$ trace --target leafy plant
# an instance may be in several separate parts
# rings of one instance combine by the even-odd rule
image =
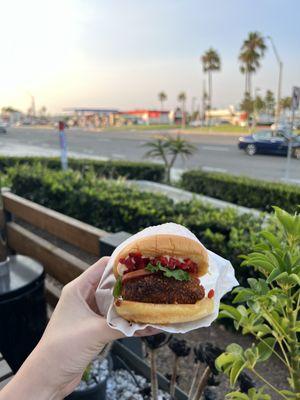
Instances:
[[[91,378],[92,363],[89,363],[87,367],[86,367],[84,371],[81,379],[86,382],[88,382]]]
[[[143,146],[148,148],[149,150],[145,153],[145,157],[152,158],[158,158],[162,160],[165,166],[165,179],[168,184],[171,180],[171,168],[173,167],[178,156],[180,156],[184,159],[192,155],[196,152],[197,148],[191,143],[179,136],[178,134],[176,138],[169,136],[164,136],[160,137],[153,141],[145,143]]]
[[[300,399],[300,348],[299,339],[300,325],[299,321],[300,299],[300,214],[292,215],[274,206],[277,225],[277,232],[262,231],[260,235],[260,241],[252,253],[244,257],[243,266],[253,266],[260,274],[260,278],[248,278],[249,288],[241,287],[234,289],[235,296],[234,303],[246,303],[236,307],[229,305],[222,304],[219,318],[232,318],[236,329],[241,329],[243,334],[251,334],[256,338],[256,343],[246,350],[236,344],[229,345],[224,353],[217,358],[216,367],[228,375],[231,386],[235,385],[239,376],[245,368],[251,372],[282,399]],[[264,362],[272,356],[277,357],[287,371],[289,390],[281,390],[269,382],[256,369],[257,364]],[[251,388],[247,395],[234,392],[227,396],[231,399],[269,399],[268,395],[264,394],[261,388],[258,392]]]

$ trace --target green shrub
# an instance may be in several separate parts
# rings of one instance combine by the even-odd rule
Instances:
[[[90,170],[93,170],[98,176],[115,179],[119,177],[126,177],[127,179],[148,180],[158,182],[162,182],[164,178],[164,169],[163,165],[147,162],[111,161],[105,161],[86,159],[79,159],[69,158],[68,163],[70,169],[79,171],[85,173]],[[6,157],[0,156],[0,171],[5,172],[9,167],[13,167],[17,165],[34,165],[39,163],[48,168],[56,170],[61,170],[60,158],[32,157]]]
[[[157,224],[173,215],[173,201],[163,195],[141,192],[135,188],[127,186],[124,182],[99,179],[92,171],[83,175],[77,171],[52,171],[38,164],[34,168],[24,165],[8,170],[12,191],[28,199],[108,231],[113,232],[124,230],[133,233],[147,226]]]
[[[69,171],[65,172],[49,170],[40,165],[33,167],[24,165],[8,170],[12,191],[26,198],[110,232],[116,232],[122,230],[134,233],[148,226],[172,221],[185,225],[211,250],[231,260],[234,266],[238,267],[241,261],[238,255],[251,249],[256,237],[255,233],[259,230],[263,219],[255,218],[251,215],[240,215],[232,208],[221,210],[198,201],[175,203],[166,196],[141,191],[136,188],[127,186],[122,180],[115,181],[100,179],[92,172],[86,173],[84,176],[77,171]],[[247,277],[254,275],[252,270],[247,271],[236,268],[236,274],[240,282],[244,284]]]
[[[218,318],[229,318],[234,324],[235,329],[241,331],[243,335],[252,335],[256,343],[245,350],[238,343],[227,346],[226,351],[217,358],[216,367],[229,376],[230,383],[233,388],[238,381],[240,375],[244,369],[250,371],[264,386],[256,393],[255,389],[248,390],[248,395],[239,391],[232,392],[226,396],[226,399],[264,399],[269,400],[274,397],[263,393],[265,385],[279,399],[300,399],[300,325],[299,321],[300,305],[300,214],[292,215],[276,207],[275,212],[275,222],[276,236],[272,231],[264,230],[258,236],[259,243],[250,254],[244,257],[243,268],[253,267],[257,270],[258,279],[248,279],[248,287],[240,287],[233,290],[235,297],[232,305],[221,304],[221,311]],[[278,381],[272,384],[264,377],[264,368],[257,369],[257,364],[266,362],[272,355],[281,363],[281,367],[286,373],[289,390],[282,390],[282,382]]]
[[[197,193],[213,197],[236,204],[269,212],[273,211],[271,206],[275,205],[283,208],[290,212],[295,212],[300,202],[300,187],[281,183],[270,182],[220,173],[206,172],[199,170],[191,170],[183,174],[181,184],[184,189]]]

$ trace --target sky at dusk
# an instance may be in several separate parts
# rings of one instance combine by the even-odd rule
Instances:
[[[0,79],[0,107],[11,105],[26,111],[30,104],[30,94],[35,96],[37,109],[44,105],[52,113],[60,112],[64,107],[80,106],[109,107],[128,109],[145,107],[159,108],[157,93],[162,90],[169,96],[165,107],[171,108],[177,105],[177,96],[180,91],[187,92],[189,108],[193,97],[200,99],[204,78],[200,61],[201,54],[211,46],[220,53],[223,71],[213,74],[213,107],[225,107],[239,103],[243,93],[244,77],[239,71],[237,57],[242,43],[249,31],[256,31],[272,36],[284,63],[283,78],[283,95],[290,95],[292,86],[300,84],[300,0],[294,0],[93,0],[0,0],[1,18],[0,28],[1,48]],[[278,67],[270,45],[260,68],[253,80],[253,87],[259,88],[263,94],[266,89],[276,90]]]

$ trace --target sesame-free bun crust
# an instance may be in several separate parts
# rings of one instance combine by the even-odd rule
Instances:
[[[131,322],[164,325],[176,323],[181,323],[193,321],[203,318],[213,312],[214,304],[213,300],[206,297],[194,304],[160,304],[136,302],[134,301],[119,300],[118,306],[114,305],[118,314],[125,319]]]
[[[208,270],[208,253],[204,246],[195,240],[182,236],[163,234],[159,235],[154,235],[147,237],[140,238],[129,244],[123,249],[120,252],[117,256],[114,263],[113,270],[115,277],[118,277],[117,267],[120,258],[126,258],[129,253],[139,252],[144,256],[153,257],[167,255],[174,257],[190,258],[190,259],[198,264],[198,271],[197,276],[200,277],[206,274]]]

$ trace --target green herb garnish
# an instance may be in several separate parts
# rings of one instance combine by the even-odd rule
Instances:
[[[119,276],[116,281],[113,291],[113,295],[116,299],[117,298],[121,296],[122,288],[122,278],[123,277]]]
[[[176,269],[172,270],[167,268],[163,266],[159,263],[155,266],[150,263],[149,262],[146,268],[146,269],[152,273],[161,271],[165,277],[173,278],[180,281],[189,281],[190,277],[189,273],[185,271],[180,269]]]

